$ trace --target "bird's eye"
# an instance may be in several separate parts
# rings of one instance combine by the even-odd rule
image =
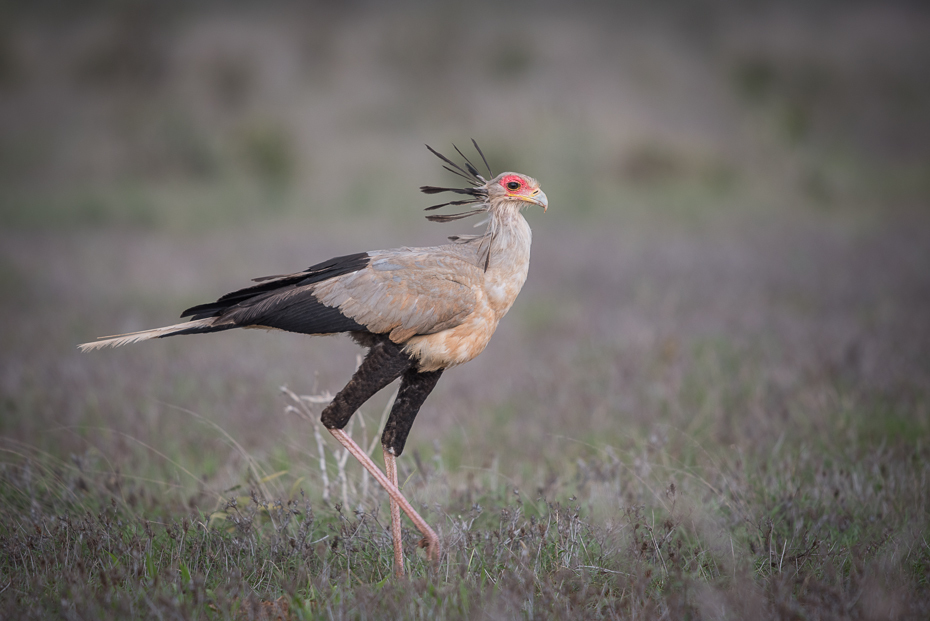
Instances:
[[[516,181],[512,181],[508,183],[507,184],[507,188],[512,191],[514,191],[520,188],[520,183]]]

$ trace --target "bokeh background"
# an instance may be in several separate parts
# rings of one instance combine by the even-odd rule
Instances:
[[[516,170],[539,178],[551,201],[549,213],[527,212],[535,237],[529,281],[486,352],[474,362],[447,374],[419,416],[402,469],[428,468],[436,454],[450,470],[495,469],[517,484],[542,488],[563,476],[584,478],[592,452],[673,445],[765,455],[786,439],[825,444],[901,442],[927,437],[930,367],[930,11],[918,2],[793,2],[523,3],[137,2],[4,3],[0,16],[0,428],[7,460],[49,454],[63,463],[195,487],[177,464],[194,469],[210,493],[190,502],[209,510],[215,494],[249,477],[243,454],[311,476],[316,447],[308,423],[286,412],[280,385],[304,395],[338,391],[353,371],[358,349],[347,340],[249,331],[168,340],[81,355],[74,346],[98,336],[172,324],[180,310],[243,286],[253,277],[295,271],[335,255],[368,249],[440,243],[464,226],[426,223],[418,185],[454,182],[423,144],[448,152],[478,140],[495,171]],[[389,395],[381,395],[361,413],[373,428]]]

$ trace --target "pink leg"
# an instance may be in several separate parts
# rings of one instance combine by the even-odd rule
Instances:
[[[400,512],[400,508],[397,502],[391,497],[390,503],[391,511],[391,527],[394,550],[394,559],[395,575],[398,577],[403,577],[405,573],[404,568],[404,561],[402,545],[402,536]],[[383,452],[386,472],[386,475],[393,485],[399,489],[396,462],[396,458],[386,447]]]
[[[386,490],[390,497],[411,520],[424,537],[427,554],[427,558],[435,564],[438,564],[440,553],[440,543],[438,537],[426,522],[416,511],[401,493],[396,485],[392,482],[388,478],[356,443],[342,429],[328,429],[333,436],[363,465],[382,487]],[[392,528],[394,522],[392,514]],[[398,537],[395,541],[399,541]]]

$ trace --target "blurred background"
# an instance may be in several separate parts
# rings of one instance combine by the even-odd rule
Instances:
[[[419,468],[435,453],[451,468],[499,468],[515,481],[543,486],[557,473],[580,471],[594,449],[683,442],[764,453],[787,436],[824,442],[927,437],[930,364],[930,11],[920,2],[727,2],[585,3],[163,2],[4,3],[0,15],[0,431],[9,457],[46,453],[58,459],[189,483],[175,464],[189,464],[216,492],[244,475],[243,455],[229,439],[270,464],[311,463],[315,446],[309,424],[286,413],[282,384],[303,395],[337,391],[349,379],[359,350],[347,340],[249,331],[168,340],[80,355],[75,345],[105,335],[171,324],[181,310],[247,284],[253,277],[299,270],[332,256],[369,249],[441,243],[468,225],[427,223],[419,185],[455,182],[423,145],[448,153],[477,139],[495,172],[514,170],[537,177],[550,198],[549,212],[527,211],[535,239],[528,284],[486,352],[474,362],[447,374],[421,413],[408,446]],[[372,430],[388,397],[385,393],[362,411]]]

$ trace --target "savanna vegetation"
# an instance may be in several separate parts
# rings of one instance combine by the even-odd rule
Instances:
[[[930,12],[907,3],[758,3],[737,11],[706,3],[501,9],[498,5],[308,6],[98,2],[81,6],[5,5],[0,23],[0,618],[317,619],[370,618],[923,619],[930,617],[930,87]],[[372,248],[438,243],[461,229],[423,222],[418,185],[450,180],[421,145],[465,144],[474,136],[496,170],[515,169],[538,177],[550,199],[549,213],[527,212],[535,240],[529,281],[485,354],[446,375],[421,412],[399,466],[404,490],[439,533],[444,547],[439,567],[428,567],[414,528],[404,532],[410,578],[393,578],[387,498],[316,424],[322,405],[352,374],[359,350],[347,340],[250,331],[153,342],[83,355],[74,346],[95,337],[172,323],[181,310],[244,285],[248,278],[303,268],[331,256]],[[377,434],[391,395],[382,393],[357,414],[350,433],[380,459]]]

